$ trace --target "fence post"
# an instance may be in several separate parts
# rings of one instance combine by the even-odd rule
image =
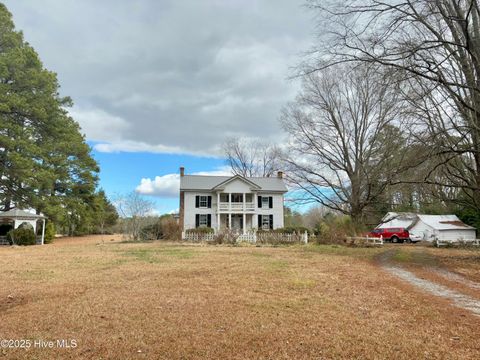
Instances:
[[[303,240],[305,244],[308,244],[308,233],[309,232],[305,231],[303,236]]]
[[[383,243],[383,235],[381,235],[380,238],[380,242],[383,246],[384,241]]]
[[[182,231],[181,240],[184,240],[185,238],[185,231]]]

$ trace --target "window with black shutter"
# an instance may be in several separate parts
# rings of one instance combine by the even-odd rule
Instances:
[[[212,196],[208,196],[207,205],[208,208],[211,208],[212,206]]]
[[[273,207],[273,197],[270,196],[269,199],[269,208],[272,209]]]
[[[269,228],[272,229],[273,229],[273,215],[269,215]]]
[[[258,196],[258,208],[262,208],[262,197],[260,196]],[[260,225],[260,222],[259,223]]]
[[[209,214],[197,214],[196,217],[196,227],[211,227],[211,215]]]
[[[197,195],[195,198],[195,207],[198,208],[199,208],[200,198],[201,197]]]
[[[273,215],[259,215],[259,228],[263,229],[264,230],[272,229],[272,221],[271,217],[273,217]]]

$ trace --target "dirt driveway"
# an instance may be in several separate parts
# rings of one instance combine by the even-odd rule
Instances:
[[[448,300],[455,306],[470,311],[475,315],[480,316],[480,283],[470,279],[463,275],[453,271],[442,264],[441,260],[425,247],[411,248],[393,248],[389,249],[377,256],[377,260],[382,268],[389,273],[428,294]],[[457,250],[446,250],[455,252]]]

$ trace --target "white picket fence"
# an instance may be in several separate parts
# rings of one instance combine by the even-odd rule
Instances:
[[[182,232],[182,240],[197,242],[204,241],[213,241],[215,238],[215,234],[213,233],[192,232],[191,232]]]
[[[436,246],[439,247],[453,245],[459,245],[476,246],[480,246],[480,239],[470,240],[462,240],[458,241],[452,240],[444,240],[436,239]]]
[[[258,243],[302,243],[307,244],[309,236],[307,232],[300,234],[293,233],[259,232],[251,232],[243,234],[227,234],[235,239],[235,242],[247,242],[255,244]],[[182,232],[182,240],[195,242],[206,241],[214,241],[217,235],[213,233],[206,233],[187,231],[189,232]]]
[[[363,243],[369,245],[383,245],[384,243],[383,237],[382,236],[378,237],[371,237],[367,236],[365,237],[347,237],[347,241],[348,240],[353,243]]]
[[[0,236],[0,245],[10,245],[8,241],[6,236]]]

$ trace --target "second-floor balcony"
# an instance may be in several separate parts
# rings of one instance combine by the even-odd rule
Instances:
[[[240,202],[230,202],[232,203],[226,202],[220,202],[218,208],[219,211],[224,211],[228,212],[233,211],[237,211],[241,212],[244,211],[248,211],[252,212],[255,211],[255,203],[253,202],[244,202],[246,203]]]

